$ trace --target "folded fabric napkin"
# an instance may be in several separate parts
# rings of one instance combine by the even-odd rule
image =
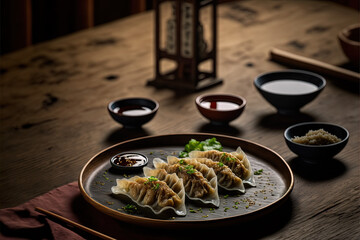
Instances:
[[[122,222],[112,218],[98,211],[84,200],[80,193],[77,182],[73,182],[55,189],[16,207],[10,208],[0,209],[0,231],[1,229],[0,239],[85,239],[94,238],[89,235],[81,232],[76,232],[76,229],[71,230],[66,227],[52,221],[42,214],[35,211],[35,207],[39,207],[53,212],[85,226],[115,238],[120,239],[157,239],[162,236],[153,236],[141,233],[144,231],[139,231],[139,227]]]

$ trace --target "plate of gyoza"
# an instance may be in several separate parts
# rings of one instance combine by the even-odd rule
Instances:
[[[257,218],[275,209],[286,201],[293,188],[294,180],[292,171],[284,159],[278,154],[269,148],[253,142],[239,138],[214,134],[192,133],[194,134],[177,134],[143,137],[119,143],[100,152],[90,159],[81,171],[79,178],[79,186],[81,193],[86,200],[98,210],[117,219],[135,224],[171,227],[176,226],[197,226],[214,223],[218,224]],[[115,155],[126,152],[137,153],[148,157],[148,163],[145,167],[131,171],[121,171],[112,167],[109,160]]]

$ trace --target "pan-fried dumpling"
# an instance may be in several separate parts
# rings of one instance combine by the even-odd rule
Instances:
[[[129,198],[134,202],[141,207],[150,209],[154,214],[158,215],[166,210],[170,209],[180,216],[185,216],[186,214],[184,188],[179,187],[179,183],[182,187],[182,179],[180,179],[174,174],[167,177],[162,181],[153,176],[149,177],[143,177],[135,176],[129,179],[117,179],[117,186],[113,186],[111,189],[113,194],[117,194],[121,196],[125,196]],[[173,189],[168,185],[166,181],[168,181],[172,186],[176,186]]]
[[[250,162],[248,159],[247,155],[245,153],[241,148],[242,147],[238,147],[236,151],[237,152],[232,152],[231,154],[235,156],[235,157],[239,159],[246,169],[248,169],[249,173],[250,174],[247,174],[244,180],[244,182],[252,186],[256,186],[254,176]]]
[[[195,160],[200,163],[204,164],[213,169],[217,177],[218,182],[219,186],[227,190],[234,191],[238,191],[242,193],[245,193],[245,188],[242,180],[232,172],[230,168],[226,165],[221,162],[217,162],[207,158],[193,158],[193,160]]]
[[[186,195],[189,199],[200,202],[204,204],[209,204],[218,207],[220,203],[217,186],[217,178],[214,170],[210,168],[203,164],[198,163],[194,164],[179,163],[175,164],[169,164],[159,158],[155,158],[153,161],[155,168],[160,169],[164,169],[168,173],[176,173],[178,177],[183,179],[184,186]]]
[[[252,186],[255,186],[255,183],[251,169],[250,164],[246,156],[246,161],[244,158],[239,159],[238,157],[245,156],[245,153],[237,152],[237,155],[233,155],[232,153],[222,152],[215,150],[210,150],[208,151],[193,151],[189,153],[189,157],[192,158],[208,158],[214,161],[221,162],[229,167],[236,176],[240,177],[243,181],[243,183],[246,183]],[[246,163],[249,168],[248,168],[243,164]]]
[[[145,176],[148,177],[155,177],[161,181],[165,181],[168,186],[181,197],[184,202],[185,202],[185,191],[183,183],[183,180],[178,177],[175,173],[171,174],[169,174],[163,169],[152,169],[148,167],[144,167],[143,170]]]

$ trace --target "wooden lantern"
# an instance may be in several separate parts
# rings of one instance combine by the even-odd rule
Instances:
[[[178,90],[193,91],[198,91],[222,83],[222,80],[216,78],[216,51],[217,53],[216,40],[217,32],[216,25],[216,10],[217,0],[155,0],[155,59],[155,79],[148,81],[148,85],[154,86],[160,88],[169,88]],[[160,24],[161,16],[160,5],[165,2],[171,2],[173,11],[172,12],[172,17],[166,21],[166,43],[165,48],[160,46],[161,28]],[[204,38],[204,29],[202,24],[199,19],[200,15],[200,10],[207,6],[212,6],[211,15],[211,24],[210,28],[211,34],[211,39],[207,42],[212,45],[209,50],[207,44]],[[167,72],[161,71],[161,61],[165,59],[174,61],[176,66]],[[210,70],[200,70],[199,65],[206,61],[210,61]]]

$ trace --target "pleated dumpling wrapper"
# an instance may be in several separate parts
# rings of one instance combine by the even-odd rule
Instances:
[[[254,173],[251,166],[250,162],[247,156],[243,150],[242,151],[241,147],[238,147],[235,152],[231,152],[231,154],[241,161],[241,162],[248,171],[248,173],[243,181],[253,187],[256,186],[255,180],[254,177]]]
[[[143,177],[135,176],[129,179],[117,179],[117,186],[113,186],[111,189],[114,194],[122,195],[128,197],[140,207],[150,209],[155,215],[159,215],[168,211],[172,211],[179,216],[186,216],[185,197],[185,191],[183,186],[182,179],[178,178],[176,174],[168,174],[161,180],[153,176]]]
[[[242,149],[239,146],[236,151],[231,153],[223,152],[215,150],[203,151],[193,151],[189,153],[189,158],[208,158],[214,161],[223,163],[229,167],[235,175],[241,178],[244,184],[247,184],[251,186],[256,186],[253,172],[249,161],[246,155]]]
[[[178,177],[183,179],[184,186],[186,195],[189,199],[206,205],[210,205],[216,207],[220,206],[220,201],[218,193],[217,177],[213,169],[210,168],[203,164],[201,164],[195,161],[194,164],[170,164],[166,162],[159,158],[155,158],[153,162],[156,169],[163,169],[169,173],[176,173]]]
[[[221,162],[217,162],[207,158],[191,158],[191,160],[194,160],[202,164],[204,164],[213,169],[217,177],[219,187],[221,187],[226,190],[231,191],[236,191],[241,193],[245,193],[246,192],[242,179],[237,176],[233,173],[229,167]],[[185,161],[189,161],[189,159],[184,158],[183,160]],[[175,157],[173,158],[176,158],[178,162],[179,161],[182,160]],[[171,160],[174,161],[176,160]]]

